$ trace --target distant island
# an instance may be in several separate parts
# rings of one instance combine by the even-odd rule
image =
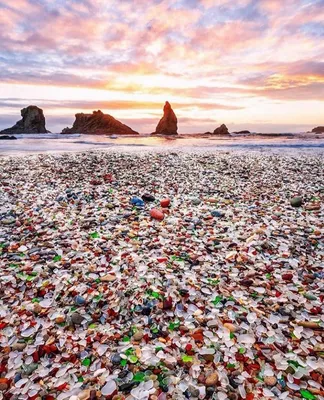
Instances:
[[[324,133],[324,126],[320,126],[313,128],[312,131],[314,133]]]
[[[0,132],[0,134],[8,135],[9,134],[32,133],[50,133],[46,128],[45,116],[44,115],[43,110],[36,106],[31,105],[27,107],[22,109],[21,112],[22,119],[18,121],[15,125]]]
[[[79,133],[86,134],[105,135],[109,134],[122,135],[138,135],[139,133],[135,131],[128,126],[115,119],[115,118],[108,114],[104,114],[101,110],[93,111],[92,114],[77,113],[72,128],[66,128],[62,130],[61,134],[68,134]]]
[[[139,135],[139,133],[110,115],[98,110],[91,113],[79,113],[75,114],[75,120],[71,128],[67,127],[62,130],[61,134],[78,134],[101,135]],[[0,140],[12,140],[16,138],[11,135],[20,134],[26,134],[51,133],[46,128],[46,122],[44,113],[42,109],[33,105],[31,105],[21,110],[22,119],[16,122],[14,126],[0,131]],[[172,138],[179,136],[178,131],[178,120],[174,111],[170,103],[166,100],[163,110],[163,115],[156,127],[155,131],[150,134],[153,136],[164,136]],[[226,124],[222,124],[212,131],[194,134],[190,134],[190,136],[225,136],[230,137],[230,133]],[[281,136],[283,135],[290,136],[294,134],[275,133],[262,134],[258,133],[253,133],[248,130],[233,131],[232,134],[243,135]],[[310,133],[320,134],[324,132],[324,126],[316,126]]]

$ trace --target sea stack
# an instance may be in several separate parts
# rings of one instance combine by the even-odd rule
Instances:
[[[218,135],[229,135],[229,133],[228,129],[225,124],[222,124],[222,125],[215,129],[213,133],[213,134]]]
[[[312,129],[312,133],[318,133],[316,134],[323,133],[324,133],[324,126],[319,126],[317,127],[316,127]]]
[[[6,129],[0,132],[0,134],[11,134],[34,133],[50,133],[46,129],[45,122],[45,118],[42,109],[36,106],[31,105],[22,109],[21,112],[22,119],[17,122],[13,127]]]
[[[167,100],[166,102],[163,109],[164,113],[156,128],[155,132],[152,133],[152,135],[177,135],[177,118],[169,102]]]
[[[67,128],[63,129],[62,134],[71,134],[75,133],[88,134],[95,134],[98,135],[103,134],[130,135],[137,135],[138,133],[130,128],[130,127],[120,122],[110,115],[106,114],[99,110],[94,112],[91,114],[77,113],[72,128]]]

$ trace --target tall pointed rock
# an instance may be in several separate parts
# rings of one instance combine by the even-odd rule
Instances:
[[[153,135],[177,135],[177,118],[169,102],[167,101],[164,106],[163,111],[164,112],[163,116],[159,122]]]

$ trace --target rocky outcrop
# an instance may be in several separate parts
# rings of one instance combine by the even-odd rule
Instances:
[[[228,129],[225,124],[222,124],[222,125],[214,130],[213,134],[220,135],[229,135],[229,133]]]
[[[312,133],[324,133],[324,126],[320,126],[316,127],[312,129]]]
[[[0,135],[0,140],[17,140],[17,138],[15,136],[3,135],[1,137]]]
[[[155,132],[152,133],[152,135],[177,135],[177,118],[169,102],[167,101],[164,106],[163,111],[164,113],[156,128]]]
[[[248,130],[241,130],[243,131],[238,131],[232,132],[235,134],[248,134],[252,133]]]
[[[22,119],[17,122],[13,127],[6,129],[0,132],[0,134],[11,134],[32,133],[50,133],[46,130],[45,123],[45,118],[43,112],[43,110],[36,106],[31,105],[21,110]]]
[[[117,120],[110,115],[106,114],[99,110],[89,114],[79,113],[75,115],[76,118],[72,127],[63,129],[62,134],[70,134],[74,133],[89,134],[105,134],[128,135],[134,135],[139,133]]]

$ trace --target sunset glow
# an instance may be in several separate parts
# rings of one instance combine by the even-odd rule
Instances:
[[[48,129],[55,133],[72,124],[75,112],[89,112],[98,109],[112,115],[141,133],[152,132],[161,116],[164,101],[169,100],[178,117],[180,133],[204,132],[224,123],[232,130],[246,129],[263,132],[300,132],[324,123],[324,0],[167,0],[157,1],[50,0],[0,0],[0,129],[10,126],[20,118],[20,109],[32,103],[44,109]]]

